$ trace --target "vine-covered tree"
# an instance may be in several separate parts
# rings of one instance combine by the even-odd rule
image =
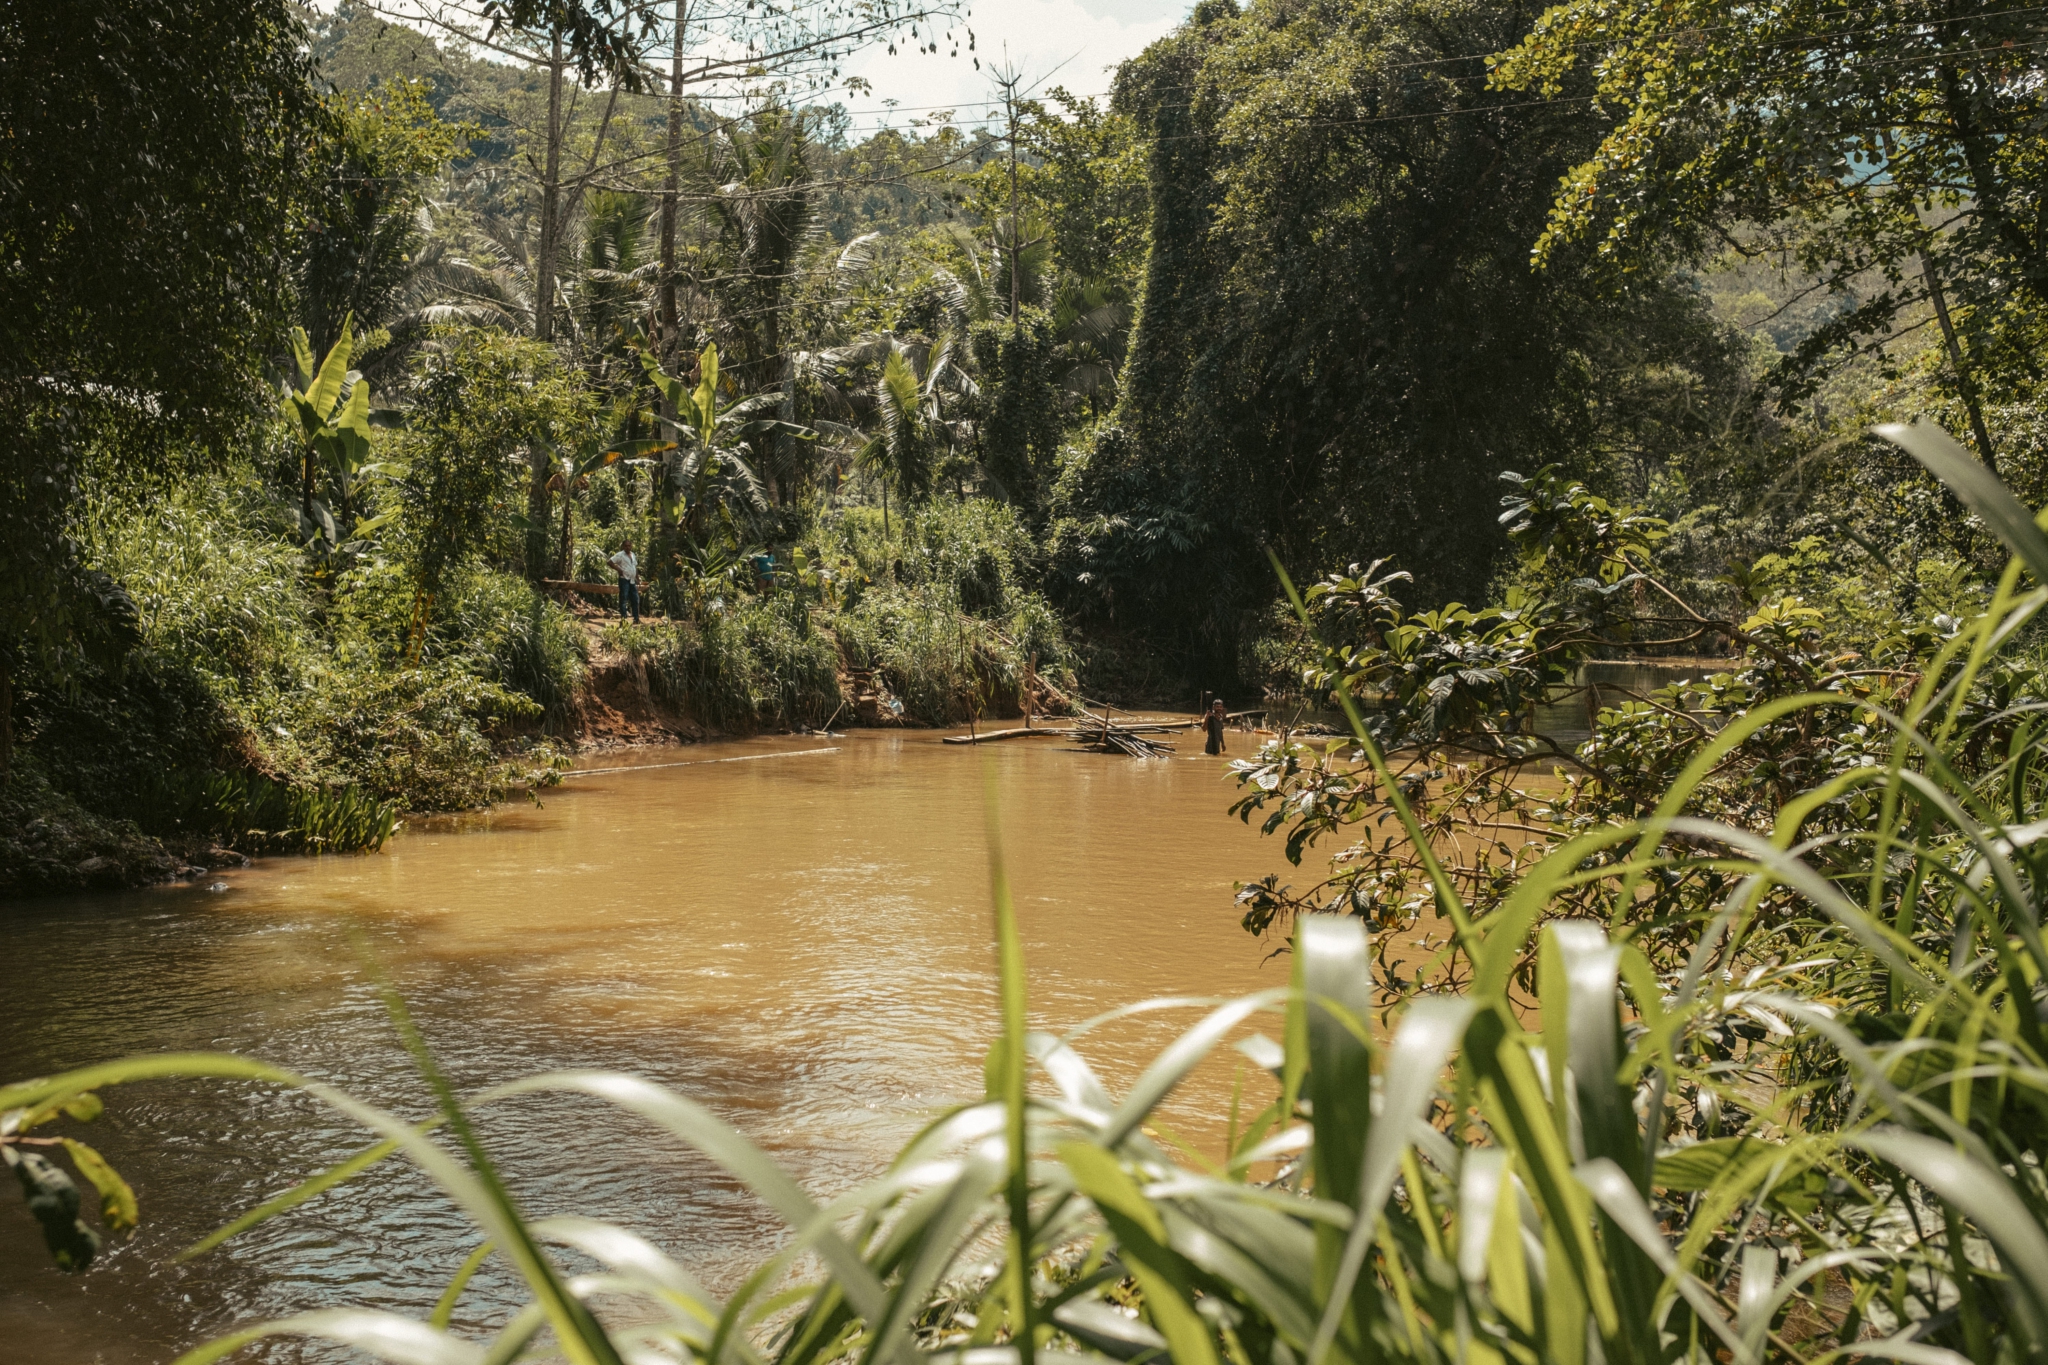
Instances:
[[[1602,394],[1619,375],[1654,366],[1710,371],[1723,357],[1709,318],[1683,285],[1652,275],[1622,295],[1603,292],[1562,255],[1548,274],[1531,273],[1527,251],[1542,228],[1558,177],[1596,145],[1601,125],[1584,101],[1537,102],[1487,88],[1487,56],[1519,38],[1526,15],[1481,0],[1318,0],[1292,5],[1204,0],[1187,26],[1121,69],[1116,104],[1139,120],[1151,146],[1151,246],[1138,317],[1113,419],[1063,481],[1053,552],[1073,604],[1103,619],[1143,626],[1183,662],[1218,680],[1236,675],[1239,638],[1273,591],[1264,545],[1302,566],[1396,553],[1426,599],[1474,598],[1504,547],[1491,512],[1498,469],[1573,459],[1596,443]]]

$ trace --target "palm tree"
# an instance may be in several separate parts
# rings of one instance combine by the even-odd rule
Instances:
[[[721,304],[714,330],[726,342],[735,373],[744,385],[763,391],[780,388],[779,420],[793,425],[797,368],[781,334],[789,288],[806,249],[821,236],[810,188],[815,153],[804,119],[786,107],[772,106],[708,140],[702,175],[707,187],[707,208],[718,227],[723,256],[721,275],[710,283]],[[780,502],[800,474],[794,457],[796,445],[786,436],[777,438],[765,466],[771,491]]]

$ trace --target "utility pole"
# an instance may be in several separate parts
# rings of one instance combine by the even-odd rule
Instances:
[[[1009,223],[1008,232],[1010,267],[1010,317],[1014,335],[1019,325],[1021,302],[1021,289],[1019,273],[1019,243],[1016,90],[1020,76],[1013,68],[1006,75],[995,78],[1003,90],[1008,131],[1009,177]]]

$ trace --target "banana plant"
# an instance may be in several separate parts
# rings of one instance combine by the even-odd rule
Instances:
[[[693,541],[701,537],[712,507],[730,508],[735,502],[750,508],[762,505],[761,485],[750,459],[750,440],[783,433],[799,439],[816,439],[811,428],[762,415],[780,405],[780,392],[765,392],[724,404],[720,399],[719,351],[714,342],[697,354],[697,381],[694,385],[662,369],[656,356],[643,342],[639,350],[650,381],[674,411],[675,454],[665,464],[662,493],[663,508],[680,523]]]
[[[556,468],[547,485],[550,492],[560,491],[562,502],[560,549],[561,576],[565,579],[573,578],[572,494],[587,486],[589,475],[621,461],[640,461],[677,449],[676,442],[653,439],[608,443],[593,433],[575,446],[567,449],[552,447],[552,458]]]
[[[309,337],[303,328],[293,328],[290,338],[300,386],[294,390],[287,382],[281,408],[285,420],[296,423],[301,448],[302,484],[300,527],[310,541],[315,525],[325,531],[330,541],[338,539],[332,516],[324,507],[316,509],[315,489],[318,464],[322,463],[360,466],[368,460],[370,391],[359,372],[347,368],[353,350],[352,317],[345,319],[339,339],[316,368]]]

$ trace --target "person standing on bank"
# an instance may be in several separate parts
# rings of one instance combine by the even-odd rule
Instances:
[[[1225,753],[1224,731],[1227,718],[1224,703],[1220,698],[1212,702],[1209,710],[1202,719],[1207,735],[1205,754],[1218,755]]]
[[[637,585],[637,560],[632,551],[632,542],[627,538],[619,551],[610,556],[609,561],[618,573],[620,615],[622,619],[629,615],[636,624],[640,622],[640,609]]]

